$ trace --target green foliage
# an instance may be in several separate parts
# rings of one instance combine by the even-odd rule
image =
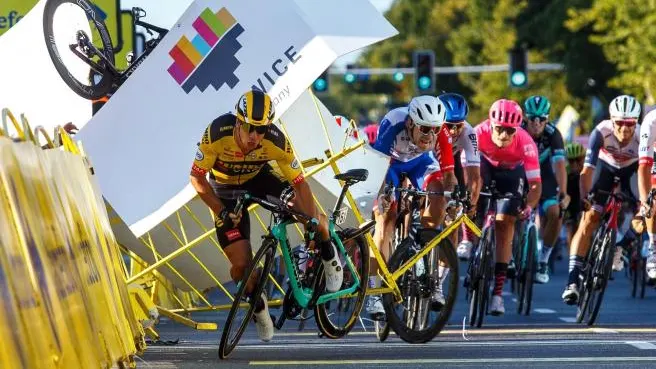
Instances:
[[[565,71],[529,71],[529,86],[521,90],[509,88],[507,72],[492,72],[476,74],[440,74],[435,77],[438,91],[459,92],[467,98],[471,109],[469,120],[475,124],[486,118],[489,106],[498,98],[510,98],[522,103],[528,96],[538,94],[547,96],[552,102],[552,118],[556,118],[567,104],[578,110],[588,129],[592,124],[590,114],[590,97],[596,96],[606,103],[620,93],[631,93],[650,104],[654,103],[651,88],[656,85],[656,69],[651,66],[656,56],[656,0],[494,0],[396,0],[385,16],[399,31],[398,35],[373,46],[360,57],[359,65],[370,67],[412,66],[412,52],[418,49],[431,49],[435,51],[437,66],[467,65],[502,65],[508,63],[508,50],[516,46],[526,46],[529,51],[529,63],[561,63],[565,65]],[[373,115],[386,109],[381,106],[382,97],[370,89],[345,86],[341,83],[332,83],[329,104],[345,114],[353,114],[363,108]],[[393,102],[407,102],[415,93],[414,81],[408,77],[387,95]],[[389,80],[392,76],[380,76]]]

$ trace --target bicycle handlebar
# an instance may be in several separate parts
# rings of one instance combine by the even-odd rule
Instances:
[[[241,211],[242,211],[244,203],[249,200],[259,205],[273,213],[278,214],[290,215],[301,219],[305,221],[310,221],[314,218],[301,213],[296,211],[291,208],[285,204],[281,202],[277,203],[256,197],[247,192],[243,192],[238,195],[237,200],[233,213],[236,214]]]

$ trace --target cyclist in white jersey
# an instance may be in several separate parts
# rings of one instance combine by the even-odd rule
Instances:
[[[445,93],[439,96],[440,100],[445,104],[446,110],[446,119],[444,124],[452,138],[452,149],[454,157],[454,170],[458,183],[461,188],[465,188],[471,193],[472,209],[475,209],[481,187],[480,166],[480,155],[478,149],[478,145],[477,138],[472,126],[466,120],[469,109],[466,101],[463,96],[455,93]],[[463,240],[457,249],[458,257],[463,260],[468,260],[471,254],[473,244],[467,227],[463,225]],[[458,240],[458,233],[454,231],[451,240],[455,246]],[[436,146],[436,154],[439,155],[439,146]]]
[[[612,190],[614,177],[620,178],[621,189],[626,193],[637,194],[637,175],[640,127],[637,123],[641,110],[640,105],[633,97],[626,95],[621,95],[612,100],[609,107],[610,119],[602,121],[591,133],[584,165],[580,178],[580,193],[585,211],[570,246],[569,277],[566,288],[562,295],[563,300],[570,305],[576,304],[578,300],[578,288],[579,274],[585,257],[589,250],[594,232],[600,224],[603,208],[609,196],[596,193],[600,190],[608,192]],[[623,269],[622,250],[618,247],[615,251],[613,263],[613,270],[617,271]],[[588,193],[595,193],[592,204],[587,199]]]
[[[651,110],[643,119],[640,130],[639,164],[638,171],[638,184],[640,196],[640,215],[644,217],[647,211],[647,198],[650,190],[656,186],[656,166],[654,162],[654,146],[656,139],[656,110]],[[648,277],[652,280],[656,279],[656,223],[653,215],[656,211],[652,211],[652,217],[646,219],[647,226],[647,230],[649,237],[649,254],[647,258],[646,269]]]

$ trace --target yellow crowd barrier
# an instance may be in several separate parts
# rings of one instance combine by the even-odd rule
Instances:
[[[0,337],[0,368],[85,368],[135,367],[133,357],[144,349],[144,330],[135,317],[125,279],[125,272],[118,246],[111,229],[104,203],[96,188],[87,163],[64,131],[60,130],[62,146],[58,148],[43,129],[31,130],[24,115],[20,125],[8,109],[2,109],[3,135],[10,135],[7,118],[13,123],[16,134],[14,138],[0,137]],[[37,138],[39,132],[47,139],[46,147],[55,149],[42,150]]]

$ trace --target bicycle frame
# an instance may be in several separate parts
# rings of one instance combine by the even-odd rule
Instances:
[[[307,308],[313,297],[314,292],[312,288],[302,288],[298,277],[299,273],[297,266],[291,255],[291,247],[287,240],[287,226],[294,222],[288,221],[276,224],[271,230],[271,233],[280,244],[282,253],[285,263],[285,268],[290,280],[294,298],[301,308]],[[342,243],[335,230],[334,218],[331,214],[328,225],[331,239],[337,244],[338,250],[346,261],[346,264],[349,270],[355,278],[355,283],[350,287],[336,292],[323,294],[318,298],[316,303],[321,304],[327,301],[343,297],[352,294],[361,286],[362,282],[361,276],[359,276],[351,259],[346,252]]]

